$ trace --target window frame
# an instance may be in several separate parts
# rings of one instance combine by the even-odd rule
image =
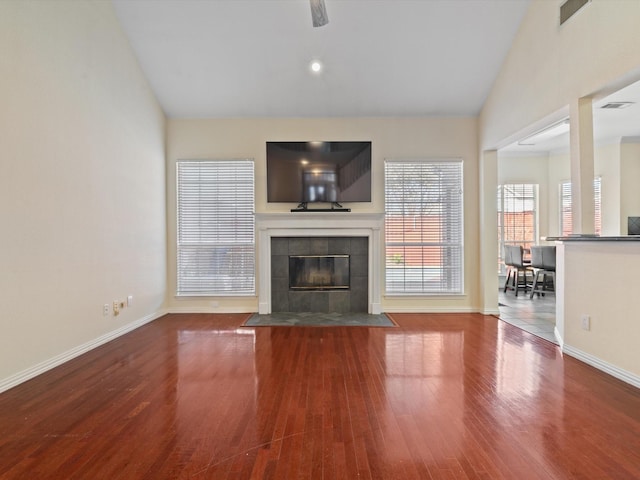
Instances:
[[[464,163],[462,158],[443,159],[433,158],[416,159],[386,159],[384,167],[385,177],[385,240],[385,296],[456,296],[465,294],[464,231]],[[406,202],[408,182],[397,188],[398,176],[402,177],[408,168],[420,170],[419,182],[412,174],[413,185],[421,185],[418,195],[419,201]],[[451,210],[456,215],[448,222],[438,222],[433,211]],[[431,184],[434,188],[428,190],[424,188],[428,177],[439,174],[440,182]],[[406,240],[413,235],[407,233],[407,229],[419,230],[419,240]],[[419,262],[410,271],[406,261],[419,258]],[[451,198],[446,202],[431,201],[436,198],[442,198],[443,193]],[[408,210],[413,210],[415,214],[409,215]],[[392,235],[401,236],[393,239]],[[434,241],[434,234],[439,239]],[[440,166],[445,169],[437,171]],[[400,214],[393,215],[394,210]],[[444,190],[449,185],[450,190]]]
[[[520,245],[526,249],[537,243],[539,228],[539,184],[531,183],[505,183],[499,185],[496,192],[497,200],[497,206],[498,246],[498,272],[501,276],[506,273],[506,269],[504,265],[504,245]],[[505,241],[505,219],[504,215],[505,211],[505,192],[507,189],[517,193],[509,197],[512,206],[513,212],[518,212],[516,202],[520,203],[522,208],[518,213],[524,213],[525,204],[528,200],[533,205],[533,216],[531,224],[533,231],[531,237],[526,239],[524,234],[519,238],[512,238]],[[526,222],[522,222],[522,231],[524,232]],[[526,191],[530,189],[530,194]]]
[[[180,159],[176,164],[176,297],[239,297],[256,295],[255,179],[255,163],[253,159]]]

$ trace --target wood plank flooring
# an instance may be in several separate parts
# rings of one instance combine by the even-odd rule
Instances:
[[[0,395],[0,479],[347,479],[640,479],[640,391],[569,357],[563,357],[557,346],[491,317],[474,314],[392,314],[398,328],[340,327],[239,327],[246,316],[177,314],[162,318]]]

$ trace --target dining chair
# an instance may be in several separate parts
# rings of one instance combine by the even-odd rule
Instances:
[[[504,287],[505,294],[509,290],[514,290],[516,298],[521,289],[526,293],[529,288],[531,288],[533,281],[533,271],[530,264],[524,260],[524,251],[522,245],[504,245],[504,261],[507,268],[507,276]]]
[[[531,266],[533,270],[533,282],[530,295],[530,299],[536,294],[539,296],[549,292],[555,292],[556,249],[556,246],[531,246]]]

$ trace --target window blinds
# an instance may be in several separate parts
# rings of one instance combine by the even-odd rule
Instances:
[[[561,236],[568,236],[573,233],[572,218],[572,195],[571,190],[572,186],[570,181],[565,181],[560,184],[560,228]],[[594,233],[600,235],[602,231],[602,222],[601,177],[597,176],[594,180],[593,184],[594,192]]]
[[[255,295],[255,237],[254,214],[254,160],[224,160],[184,161],[177,161],[177,296],[218,296]]]
[[[386,293],[391,294],[459,294],[463,292],[463,228],[462,161],[398,161],[390,160],[385,163],[385,239]]]
[[[561,236],[565,237],[570,235],[573,231],[572,222],[572,206],[571,185],[571,181],[566,182],[562,182],[560,186],[560,228]]]

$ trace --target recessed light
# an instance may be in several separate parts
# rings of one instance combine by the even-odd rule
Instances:
[[[311,71],[315,73],[320,73],[322,69],[322,64],[318,61],[313,61],[310,65]]]

